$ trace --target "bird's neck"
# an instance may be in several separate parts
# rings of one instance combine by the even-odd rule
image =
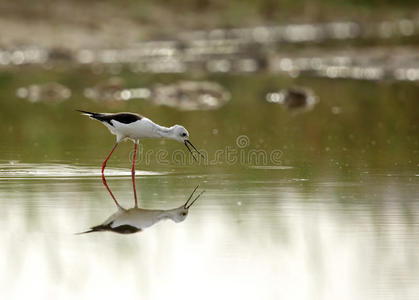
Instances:
[[[169,219],[174,220],[176,212],[176,209],[173,209],[169,210],[162,210],[158,213],[157,217],[157,221],[165,220]]]
[[[166,127],[153,123],[153,127],[155,134],[156,132],[157,137],[168,138],[172,138],[173,134],[173,127]]]

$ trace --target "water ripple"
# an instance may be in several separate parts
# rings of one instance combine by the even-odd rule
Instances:
[[[97,177],[101,175],[101,170],[99,167],[79,166],[64,164],[36,164],[14,163],[7,164],[0,164],[0,180],[15,179],[52,179],[75,178]],[[106,168],[106,176],[130,176],[131,174],[130,169]],[[144,176],[149,176],[164,175],[168,172],[157,172],[137,170],[135,175]]]

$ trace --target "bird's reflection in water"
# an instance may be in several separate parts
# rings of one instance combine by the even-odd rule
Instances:
[[[162,220],[169,219],[177,223],[184,221],[188,215],[189,209],[197,200],[202,195],[204,191],[200,193],[191,201],[194,194],[198,187],[197,186],[183,205],[177,208],[165,210],[147,209],[143,209],[136,207],[129,209],[125,209],[116,202],[118,211],[113,214],[105,221],[101,224],[90,228],[91,229],[77,234],[82,234],[101,231],[109,231],[122,234],[129,234],[138,232],[157,223]]]

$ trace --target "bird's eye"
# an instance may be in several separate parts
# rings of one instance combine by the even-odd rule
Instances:
[[[186,132],[182,133],[181,134],[182,137],[186,137],[188,135],[185,133]]]
[[[186,216],[188,214],[186,212],[182,212],[181,214],[182,216]]]

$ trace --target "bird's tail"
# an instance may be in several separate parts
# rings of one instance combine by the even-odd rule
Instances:
[[[91,116],[97,115],[97,113],[85,111],[83,110],[79,110],[77,109],[75,110],[81,113],[86,115]]]
[[[83,232],[75,233],[77,235],[85,234],[93,232],[103,231],[107,231],[105,230],[109,227],[103,225],[99,225],[97,226],[92,227],[88,230]]]
[[[83,232],[73,233],[76,235],[80,235],[89,233],[97,231],[98,230],[89,229],[91,230],[88,230]]]
[[[80,110],[76,109],[76,111],[81,112],[83,114],[88,116],[93,119],[101,119],[99,118],[103,117],[103,114],[102,113],[88,112],[89,111]]]

